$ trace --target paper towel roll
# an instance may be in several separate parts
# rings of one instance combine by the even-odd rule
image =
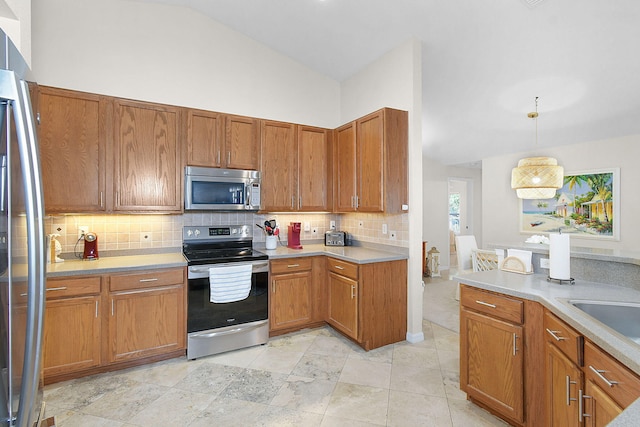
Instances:
[[[551,233],[549,236],[550,240],[549,253],[550,258],[549,263],[549,277],[553,279],[568,280],[571,278],[570,273],[570,239],[568,234],[563,234]]]

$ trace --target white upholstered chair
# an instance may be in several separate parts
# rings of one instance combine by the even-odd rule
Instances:
[[[473,271],[472,251],[477,249],[477,245],[476,241],[475,236],[471,235],[461,235],[455,237],[456,250],[458,267],[458,274],[460,274]]]
[[[472,251],[477,249],[477,243],[474,235],[460,235],[455,237],[457,260],[458,267],[457,274],[461,274],[473,272]],[[456,288],[456,294],[455,299],[459,301],[460,295],[460,288],[458,284]]]

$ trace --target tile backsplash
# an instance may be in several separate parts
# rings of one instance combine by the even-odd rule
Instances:
[[[265,234],[255,224],[264,224],[265,220],[275,219],[280,228],[282,241],[286,241],[287,225],[291,222],[299,222],[303,223],[302,241],[317,240],[323,241],[325,232],[329,230],[331,221],[335,221],[337,229],[349,232],[357,241],[404,247],[408,246],[408,214],[395,215],[355,213],[351,214],[295,213],[278,214],[230,213],[186,213],[182,215],[153,215],[149,214],[131,215],[70,215],[48,216],[45,222],[45,234],[60,234],[59,240],[64,254],[81,253],[83,248],[83,242],[78,240],[78,228],[84,226],[98,235],[99,251],[124,251],[128,250],[180,248],[182,243],[182,227],[192,225],[214,225],[253,224],[254,242],[261,244],[265,241]],[[304,224],[309,224],[309,231],[304,231]],[[383,234],[383,224],[386,224],[387,234]]]

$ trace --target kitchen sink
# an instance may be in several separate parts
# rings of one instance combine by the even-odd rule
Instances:
[[[569,303],[604,324],[640,345],[640,303],[613,302],[580,300],[570,300]]]

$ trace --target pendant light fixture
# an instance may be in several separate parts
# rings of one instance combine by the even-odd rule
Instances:
[[[564,171],[562,166],[558,166],[556,159],[551,157],[531,157],[522,159],[518,162],[518,166],[512,169],[511,187],[516,190],[517,197],[523,199],[546,199],[554,197],[557,189],[561,188],[563,184],[563,177]],[[535,100],[536,111],[528,113],[528,117],[534,119],[536,123],[536,148],[538,136],[537,128],[538,108],[538,96]]]

